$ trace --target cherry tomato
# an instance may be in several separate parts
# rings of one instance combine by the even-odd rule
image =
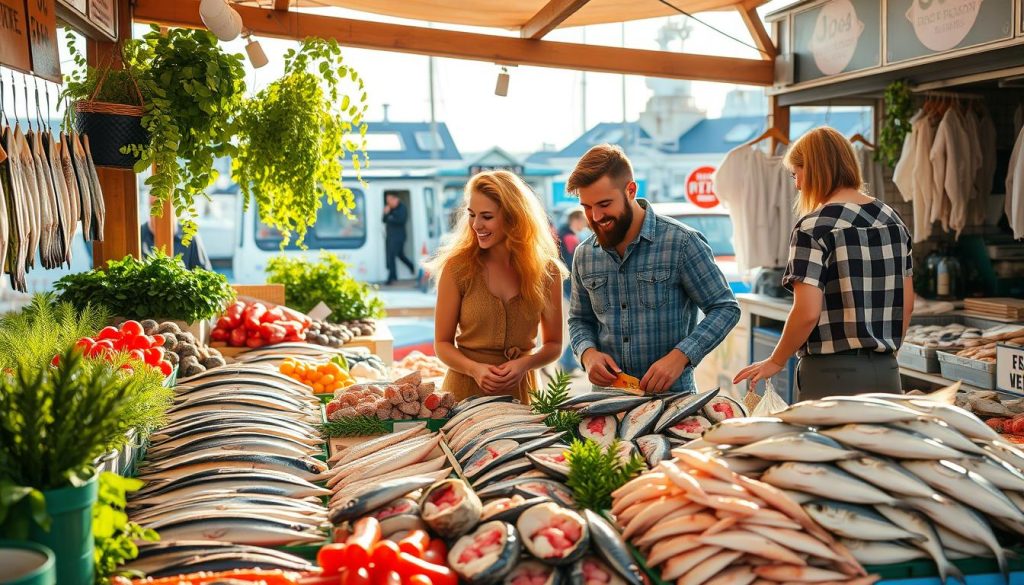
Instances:
[[[339,574],[344,565],[346,544],[342,543],[332,543],[324,546],[318,551],[317,558],[317,562],[326,574],[334,575]]]
[[[153,344],[152,339],[144,335],[136,336],[130,338],[129,343],[131,349],[136,349],[145,350],[151,348]]]
[[[153,346],[163,346],[166,340],[165,336],[161,334],[155,334],[151,337],[153,342]]]
[[[139,321],[129,320],[121,324],[120,331],[127,336],[140,336],[144,334],[144,330]]]
[[[115,340],[121,338],[121,332],[116,328],[112,326],[109,326],[102,329],[98,334],[97,339],[102,340]]]
[[[108,339],[96,343],[90,348],[87,354],[89,358],[96,358],[104,356],[108,350],[113,352],[113,346]]]
[[[346,542],[347,566],[351,567],[366,567],[369,562],[370,552],[375,544],[380,540],[381,536],[379,521],[373,517],[365,517],[356,522],[352,534]]]
[[[164,349],[161,347],[156,347],[152,348],[148,348],[141,351],[144,355],[146,364],[153,366],[158,366],[159,362],[163,360],[164,356]]]
[[[433,585],[433,581],[425,575],[419,574],[411,576],[406,582],[410,585]]]
[[[128,352],[131,357],[136,360],[146,363],[148,363],[146,359],[145,353],[141,350],[137,349],[133,349]]]
[[[397,544],[389,540],[381,540],[375,544],[372,550],[370,559],[371,567],[371,575],[376,583],[381,583],[385,581],[388,574],[393,571],[398,557],[399,549]]]
[[[59,355],[55,355],[51,361],[50,365],[55,367],[59,366],[60,362],[60,357]]]
[[[423,558],[425,552],[430,542],[429,537],[425,531],[421,530],[414,530],[399,541],[399,549],[403,552],[408,553],[419,558]]]
[[[395,570],[401,575],[403,579],[408,579],[415,575],[423,575],[429,578],[433,585],[457,585],[458,580],[454,572],[448,567],[430,563],[404,552],[399,552]]]
[[[97,342],[89,337],[85,337],[80,339],[76,342],[75,346],[79,349],[84,353],[88,352],[88,350]]]
[[[368,568],[364,567],[351,567],[346,570],[345,575],[342,581],[342,585],[371,585],[371,581],[369,575]]]
[[[386,575],[386,581],[384,581],[384,585],[403,585],[401,577],[397,572],[392,571]]]
[[[448,550],[443,540],[439,539],[435,539],[430,542],[422,557],[424,560],[437,565],[445,565],[447,561]]]
[[[160,361],[158,366],[163,376],[166,377],[170,376],[173,371],[173,366],[170,362],[166,361]]]

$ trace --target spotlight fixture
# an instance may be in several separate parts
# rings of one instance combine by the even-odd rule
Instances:
[[[247,54],[251,64],[254,68],[258,69],[268,64],[268,58],[263,50],[259,41],[252,38],[251,31],[247,31],[243,36],[248,41],[245,48]]]
[[[506,66],[502,66],[497,78],[495,90],[495,95],[504,97],[508,95],[508,90],[510,77]]]
[[[234,40],[241,34],[243,25],[241,16],[235,9],[231,7],[227,0],[200,0],[200,17],[205,26],[220,40],[225,42]]]

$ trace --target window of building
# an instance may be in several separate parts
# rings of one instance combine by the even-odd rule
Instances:
[[[316,224],[308,229],[304,244],[311,249],[354,249],[362,247],[366,240],[367,233],[365,197],[361,190],[353,189],[355,207],[346,214],[324,200],[321,207],[318,211]],[[264,250],[278,250],[283,239],[279,231],[260,222],[257,208],[255,232],[257,246]],[[286,249],[295,250],[299,249],[293,237]]]
[[[396,132],[368,132],[366,135],[367,151],[400,151],[404,150],[401,135]]]

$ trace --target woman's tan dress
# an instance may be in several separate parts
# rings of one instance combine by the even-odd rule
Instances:
[[[541,310],[528,311],[520,294],[506,303],[493,295],[487,287],[481,269],[460,270],[456,274],[456,282],[462,299],[455,345],[469,359],[484,364],[499,365],[528,353],[535,348],[541,316]],[[443,389],[452,393],[457,401],[483,393],[473,377],[449,369],[443,383]],[[535,373],[531,370],[523,378],[518,389],[510,393],[524,404],[528,403],[530,391],[536,387]]]

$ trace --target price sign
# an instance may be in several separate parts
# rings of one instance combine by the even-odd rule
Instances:
[[[997,387],[1002,390],[1024,395],[1024,347],[1014,346],[1003,344],[997,344]]]
[[[28,23],[25,0],[0,0],[0,64],[26,73],[31,71],[31,59],[29,46]]]
[[[689,201],[701,208],[709,209],[718,206],[720,202],[714,191],[712,178],[716,168],[709,166],[702,166],[691,172],[686,183],[686,194]]]

